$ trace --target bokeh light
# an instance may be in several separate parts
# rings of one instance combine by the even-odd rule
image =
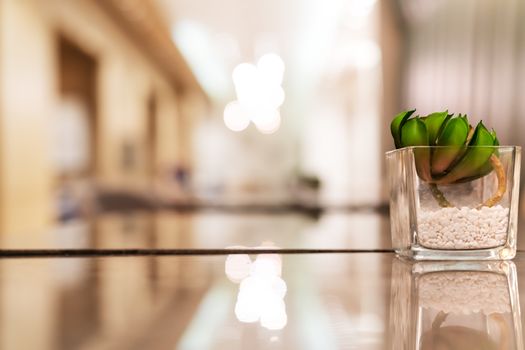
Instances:
[[[239,283],[250,274],[252,262],[248,254],[234,254],[228,256],[226,260],[225,267],[225,273],[229,280],[235,283]]]
[[[262,78],[272,85],[276,86],[280,86],[282,83],[285,69],[285,65],[283,61],[280,56],[274,53],[264,54],[258,61],[257,64],[257,68]]]
[[[284,103],[286,97],[285,92],[281,85],[285,69],[285,65],[281,57],[274,53],[264,54],[258,61],[256,65],[249,63],[242,63],[236,66],[232,73],[232,77],[235,89],[237,100],[229,103],[225,108],[224,115],[224,120],[227,127],[234,131],[240,131],[245,129],[252,121],[260,132],[266,134],[270,134],[275,132],[280,128],[281,122],[281,117],[279,111],[280,106]]]
[[[251,274],[257,276],[264,277],[281,276],[282,264],[281,259],[278,255],[274,254],[261,254],[257,256],[255,261],[251,267]]]
[[[239,288],[234,311],[238,321],[245,323],[251,323],[259,321],[261,326],[269,330],[279,330],[285,327],[287,322],[286,306],[284,300],[287,290],[286,282],[280,277],[282,272],[282,260],[280,255],[276,254],[258,254],[253,263],[248,255],[241,254],[239,255],[229,255],[226,260],[225,265],[225,271],[228,278],[235,283],[239,283]],[[256,247],[255,249],[267,248],[267,245]]]
[[[257,68],[255,65],[248,63],[241,63],[235,67],[232,73],[232,78],[235,86],[244,86],[249,83],[253,81],[256,77],[258,73]]]
[[[242,106],[238,101],[233,101],[228,104],[225,108],[224,113],[224,120],[225,124],[230,130],[235,131],[241,131],[247,128],[250,122],[249,116]]]
[[[275,132],[280,128],[281,122],[281,117],[279,111],[276,110],[271,113],[267,115],[262,117],[258,116],[256,120],[252,120],[260,132],[266,134],[271,134]]]

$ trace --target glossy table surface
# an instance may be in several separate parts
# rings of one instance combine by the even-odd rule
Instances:
[[[522,306],[518,300],[525,300],[525,253],[521,253],[511,262],[455,264],[447,263],[416,263],[398,259],[389,251],[388,218],[374,213],[328,214],[316,219],[295,215],[176,214],[166,212],[103,216],[89,223],[73,222],[35,236],[28,233],[2,236],[3,252],[14,251],[16,256],[0,258],[0,349],[523,349]],[[347,252],[316,252],[323,249]]]

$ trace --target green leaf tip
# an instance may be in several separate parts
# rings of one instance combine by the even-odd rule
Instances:
[[[447,110],[443,112],[436,112],[428,115],[424,120],[428,135],[429,145],[436,145],[437,138],[441,131],[445,123],[450,117]]]
[[[394,140],[395,146],[397,148],[401,148],[401,130],[403,126],[410,117],[415,111],[415,109],[411,110],[402,112],[395,116],[391,123],[390,127],[392,136]]]
[[[417,118],[410,119],[405,123],[402,129],[401,136],[401,147],[420,146],[424,146],[428,145],[428,137],[426,127],[424,122],[419,117],[415,117]]]

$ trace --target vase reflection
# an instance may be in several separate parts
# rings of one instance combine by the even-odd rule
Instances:
[[[415,262],[394,258],[392,269],[390,315],[391,349],[445,350],[470,349],[502,350],[507,349],[523,349],[522,328],[519,307],[518,289],[515,264],[509,261],[491,262]]]

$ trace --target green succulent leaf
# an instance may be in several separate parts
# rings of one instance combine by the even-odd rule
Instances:
[[[428,141],[429,141],[428,145],[433,146],[436,144],[437,138],[442,129],[446,123],[452,116],[448,114],[448,110],[443,112],[439,112],[433,113],[424,118],[424,122],[427,130],[428,136]]]
[[[494,146],[499,146],[500,144],[499,139],[497,137],[495,130],[493,130],[492,129],[491,134],[494,140]]]
[[[470,181],[483,177],[487,175],[494,170],[491,162],[488,159],[482,167],[481,167],[476,175],[471,177],[466,177],[461,179],[455,182],[466,182]],[[494,141],[494,146],[499,146],[500,144],[495,131],[494,130],[490,131]],[[496,148],[493,153],[497,155],[498,155],[498,152]]]
[[[460,146],[464,144],[468,135],[469,127],[468,121],[465,116],[461,116],[454,118],[450,119],[444,127],[442,133],[438,136],[437,145],[440,146]]]
[[[470,127],[466,117],[451,118],[444,127],[437,139],[437,146],[445,146],[447,147],[437,149],[433,152],[432,159],[432,174],[438,176],[445,174],[455,160],[461,155],[462,149],[466,144]]]
[[[391,133],[394,139],[395,147],[397,148],[401,148],[401,130],[403,126],[410,117],[415,111],[415,108],[414,110],[406,111],[402,112],[395,116],[391,123]]]
[[[407,121],[403,126],[401,132],[401,147],[420,146],[424,146],[428,145],[428,137],[426,128],[424,122],[418,117],[416,117]]]
[[[493,133],[489,132],[481,121],[476,127],[470,143],[464,155],[461,159],[450,171],[446,176],[439,180],[440,183],[462,182],[465,180],[472,180],[483,176],[489,173],[492,169],[489,159],[494,152],[494,146],[497,139]]]
[[[418,117],[408,120],[403,126],[401,134],[401,143],[402,147],[419,146],[428,146],[428,137],[425,123]],[[431,181],[430,170],[430,149],[426,148],[415,148],[414,153],[416,168],[419,177],[426,181]]]

